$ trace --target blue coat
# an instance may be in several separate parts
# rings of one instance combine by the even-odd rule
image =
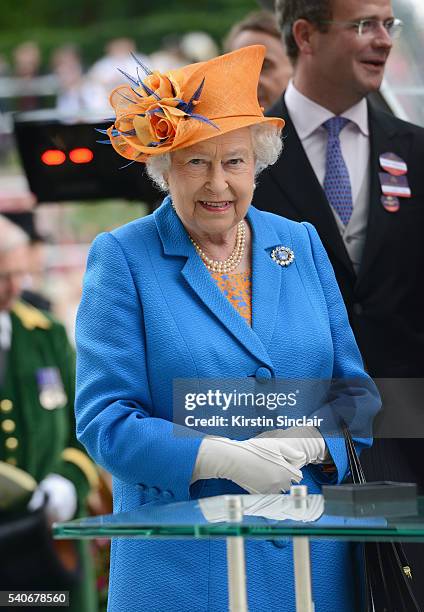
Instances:
[[[77,322],[77,435],[94,459],[114,476],[114,512],[133,510],[155,499],[180,501],[243,490],[227,480],[201,481],[189,487],[201,437],[175,435],[172,422],[173,378],[236,378],[266,375],[289,378],[366,378],[332,269],[315,228],[251,208],[247,217],[252,229],[252,325],[251,329],[224,296],[201,261],[167,198],[154,214],[97,237],[90,252]],[[109,612],[220,612],[227,609],[225,543],[220,541],[150,541],[117,539],[112,545]],[[291,544],[249,540],[246,546],[250,612],[295,611]],[[354,577],[350,546],[346,543],[312,542],[314,600],[317,612],[354,611]],[[334,437],[325,439],[337,469],[338,483],[344,478],[348,467],[343,439]],[[269,255],[279,245],[289,246],[295,253],[295,262],[286,268],[277,265]],[[302,471],[312,493],[320,490],[319,480],[309,467]],[[371,413],[378,409],[378,402],[367,402],[365,409]],[[356,440],[358,447],[370,444],[370,439]]]

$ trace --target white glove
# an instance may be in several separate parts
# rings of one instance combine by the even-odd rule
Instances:
[[[200,445],[191,482],[203,479],[218,478],[231,480],[250,493],[278,493],[288,490],[293,482],[299,483],[302,478],[302,473],[299,468],[303,465],[303,454],[292,447],[285,440],[266,438],[262,439],[254,438],[243,441],[238,441],[216,436],[206,436]]]
[[[242,495],[243,511],[244,516],[258,516],[277,521],[290,520],[305,522],[312,522],[318,520],[324,512],[324,499],[322,495],[309,495],[305,499],[294,498],[290,495]],[[225,500],[223,496],[207,498],[199,499],[199,506],[205,518],[210,522],[226,522],[228,517],[225,511]]]
[[[304,426],[306,427],[293,427],[286,429],[276,429],[261,433],[256,437],[262,439],[280,439],[285,441],[293,450],[301,454],[302,458],[300,467],[310,464],[316,464],[331,463],[331,459],[325,441],[317,428]]]
[[[28,509],[33,511],[40,507],[44,500],[44,494],[47,494],[48,498],[46,508],[48,517],[51,522],[61,522],[69,520],[74,517],[77,509],[77,493],[75,487],[72,482],[60,475],[52,473],[42,480],[35,491],[28,505]]]

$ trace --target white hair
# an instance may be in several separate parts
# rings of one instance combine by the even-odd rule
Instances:
[[[274,164],[278,159],[283,148],[283,142],[281,136],[281,130],[274,125],[261,123],[249,126],[252,138],[252,143],[255,159],[255,178],[267,167]],[[148,175],[155,184],[163,191],[168,192],[168,185],[164,177],[171,167],[171,153],[164,153],[164,154],[152,156],[146,161],[146,170]]]
[[[0,215],[0,255],[8,251],[21,246],[28,245],[29,239],[26,233],[18,226],[2,215]]]

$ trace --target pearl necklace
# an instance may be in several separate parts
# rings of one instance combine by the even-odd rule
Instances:
[[[241,262],[244,254],[246,238],[246,230],[244,221],[240,221],[237,227],[236,239],[235,246],[230,256],[224,260],[214,260],[209,258],[194,239],[190,235],[190,239],[200,257],[207,268],[210,272],[226,273],[231,272],[237,268]]]

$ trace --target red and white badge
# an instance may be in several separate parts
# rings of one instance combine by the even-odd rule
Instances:
[[[398,198],[397,197],[389,196],[382,196],[381,199],[382,204],[386,211],[393,213],[398,212],[400,208],[400,202]]]
[[[394,153],[389,152],[381,155],[379,159],[381,167],[388,173],[395,176],[399,176],[407,174],[408,168],[407,163],[401,158]]]
[[[406,176],[394,176],[388,173],[379,173],[379,177],[381,185],[383,196],[391,196],[403,198],[411,198],[411,190]]]

